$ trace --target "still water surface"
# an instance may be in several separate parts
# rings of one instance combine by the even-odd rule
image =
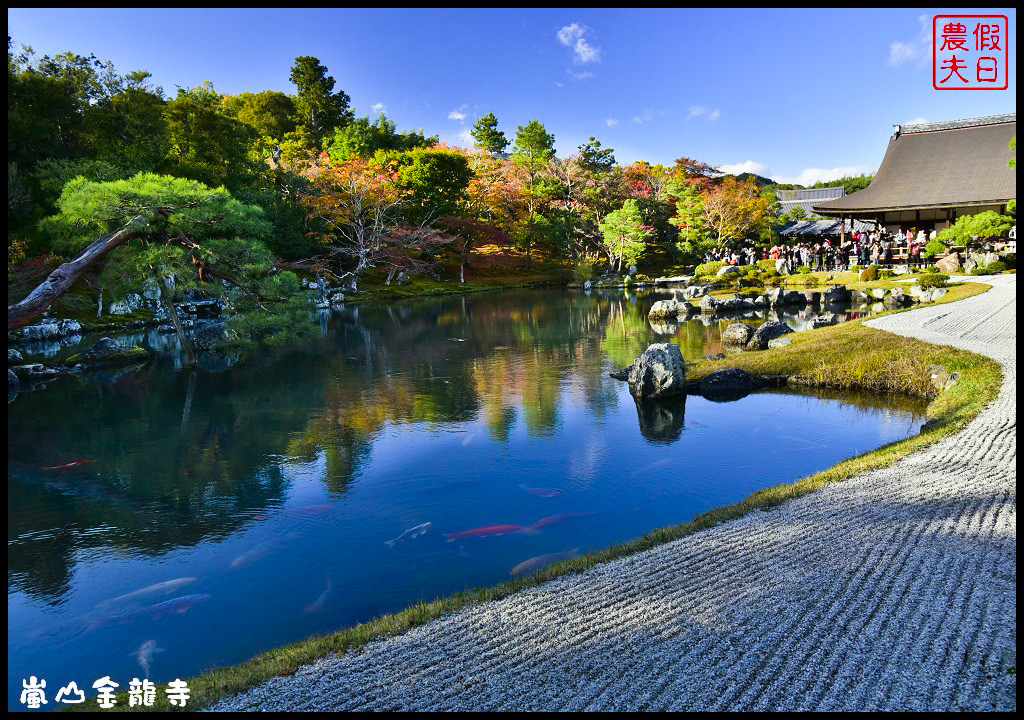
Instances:
[[[624,385],[606,374],[629,363],[651,342],[676,341],[688,361],[723,350],[719,336],[729,320],[692,320],[679,326],[651,328],[645,314],[658,295],[531,290],[351,307],[324,317],[321,338],[250,359],[221,372],[181,372],[165,337],[147,336],[161,357],[140,371],[61,377],[44,388],[24,391],[8,406],[9,491],[8,604],[9,706],[18,708],[23,678],[46,678],[50,696],[73,679],[84,689],[106,674],[122,686],[146,673],[158,684],[249,658],[265,650],[463,589],[502,581],[518,569],[617,543],[835,464],[842,459],[915,433],[923,419],[923,403],[903,399],[765,392],[722,404],[698,398],[637,406]],[[782,318],[799,328],[814,314],[805,312]]]

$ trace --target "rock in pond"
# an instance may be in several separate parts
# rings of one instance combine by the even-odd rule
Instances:
[[[699,385],[699,392],[706,397],[735,399],[764,386],[759,380],[743,370],[735,368],[726,368],[712,373],[702,379]]]
[[[728,344],[745,346],[750,340],[754,333],[754,329],[743,323],[732,323],[722,332],[722,342]]]
[[[684,300],[674,299],[656,301],[651,308],[648,315],[649,319],[685,319],[689,313],[693,310],[691,305]]]
[[[116,344],[114,340],[108,337],[103,337],[86,350],[69,357],[64,363],[69,367],[79,365],[87,367],[112,366],[146,362],[149,358],[148,353],[143,348],[136,346],[121,346]]]
[[[666,343],[657,343],[649,346],[640,357],[635,360],[630,370],[628,378],[631,392],[636,398],[655,399],[685,394],[685,364],[678,345]]]
[[[769,321],[758,328],[749,342],[746,347],[749,350],[763,350],[768,348],[768,343],[772,340],[795,331],[784,323],[775,321]]]
[[[211,322],[200,325],[193,331],[192,340],[194,347],[199,350],[209,350],[228,339],[228,333],[225,323],[221,322]]]
[[[838,316],[833,313],[825,313],[809,321],[807,327],[810,329],[814,329],[822,327],[832,326],[839,323]]]
[[[8,351],[8,366],[11,367],[11,366],[24,364],[24,360],[23,357],[19,351],[15,349],[9,348]]]

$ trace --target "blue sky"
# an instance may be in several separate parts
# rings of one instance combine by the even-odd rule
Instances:
[[[934,121],[1016,112],[1015,9],[959,10],[965,14],[1005,14],[1009,17],[1010,85],[1006,91],[936,91],[931,84],[931,17],[953,9],[781,10],[77,10],[9,9],[9,36],[45,55],[68,50],[113,61],[120,72],[147,69],[168,93],[210,80],[221,93],[268,90],[295,91],[287,78],[296,55],[316,55],[351,97],[358,115],[384,112],[402,129],[420,128],[452,144],[467,144],[467,132],[478,117],[492,110],[509,139],[518,127],[536,118],[554,134],[559,155],[571,153],[592,134],[615,151],[620,164],[639,160],[668,164],[685,155],[737,172],[749,170],[790,182],[807,182],[877,169],[894,124],[920,120]]]

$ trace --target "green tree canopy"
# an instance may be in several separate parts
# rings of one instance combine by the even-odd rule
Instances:
[[[631,199],[625,201],[621,209],[608,214],[600,224],[600,228],[609,257],[618,259],[618,270],[622,269],[623,264],[634,264],[646,247],[646,241],[649,231],[645,226],[636,200]]]
[[[423,147],[431,147],[437,144],[438,136],[427,137],[420,131],[397,132],[396,125],[382,114],[372,123],[368,115],[357,119],[342,127],[335,130],[333,137],[326,149],[333,162],[343,162],[354,157],[370,158],[380,151],[394,151],[401,152]]]
[[[169,148],[163,166],[174,175],[189,178],[211,186],[241,187],[253,181],[256,170],[249,157],[249,147],[254,139],[255,132],[251,127],[223,112],[223,97],[216,92],[210,83],[191,89],[179,89],[177,97],[168,103],[166,113],[169,141]]]
[[[493,153],[500,154],[504,152],[509,143],[503,132],[497,129],[498,121],[492,111],[478,120],[471,132],[476,146]]]
[[[352,117],[352,112],[349,106],[350,98],[344,91],[334,91],[336,82],[317,58],[310,56],[296,57],[289,79],[297,88],[296,108],[301,122],[306,128],[313,143],[319,148],[324,139],[330,136],[333,130],[348,123]]]

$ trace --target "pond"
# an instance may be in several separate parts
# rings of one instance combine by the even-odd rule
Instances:
[[[722,351],[721,334],[729,319],[693,319],[663,335],[645,320],[650,304],[665,295],[524,290],[348,307],[323,318],[320,338],[260,354],[219,372],[179,372],[173,342],[150,332],[159,359],[138,371],[61,376],[43,388],[23,390],[8,406],[9,492],[9,707],[18,708],[23,679],[45,677],[50,697],[73,679],[83,689],[105,675],[121,685],[146,674],[158,684],[245,660],[262,651],[474,586],[493,584],[561,558],[621,542],[833,465],[844,458],[917,433],[923,420],[924,402],[909,399],[770,391],[719,404],[699,397],[639,406],[608,371],[626,366],[652,342],[676,341],[688,361]],[[810,315],[782,317],[799,328]]]

